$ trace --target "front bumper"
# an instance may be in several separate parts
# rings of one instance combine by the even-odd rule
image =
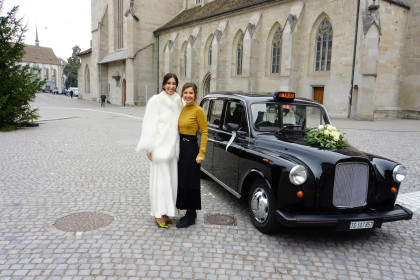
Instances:
[[[350,222],[367,221],[374,221],[373,228],[381,228],[382,223],[402,220],[410,220],[413,215],[412,211],[400,205],[396,204],[393,209],[384,211],[366,212],[361,212],[353,213],[349,212],[325,214],[298,214],[285,212],[281,210],[276,210],[276,220],[282,225],[286,227],[305,227],[312,226],[321,227],[325,226],[330,227],[334,227],[339,231],[345,231],[350,230]]]

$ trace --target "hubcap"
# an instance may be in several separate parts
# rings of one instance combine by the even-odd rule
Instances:
[[[269,214],[269,208],[268,197],[265,191],[261,188],[257,188],[254,192],[252,196],[251,203],[251,209],[254,217],[259,223],[263,223],[266,221]]]

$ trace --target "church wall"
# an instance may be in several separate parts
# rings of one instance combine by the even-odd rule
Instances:
[[[108,92],[108,101],[109,101],[113,104],[119,105],[123,105],[123,83],[124,79],[128,79],[125,72],[125,65],[126,64],[121,61],[116,61],[118,62],[113,62],[106,64],[108,65],[107,70]],[[115,73],[119,73],[121,75],[119,79],[117,79],[113,77]]]
[[[400,82],[402,70],[402,56],[404,48],[404,37],[406,22],[407,10],[399,7],[393,6],[383,2],[380,9],[381,30],[378,65],[378,74],[376,83],[375,106],[375,118],[384,117],[391,113],[391,117],[396,117],[399,109],[399,102]]]
[[[417,0],[409,0],[408,2],[411,8],[408,12],[408,22],[405,30],[406,34],[404,38],[403,75],[402,74],[399,100],[400,108],[399,117],[407,118],[420,119],[420,62],[420,2]]]
[[[296,63],[294,70],[293,77],[296,81],[298,96],[313,99],[313,87],[324,87],[324,105],[332,116],[346,116],[349,102],[349,95],[351,80],[354,37],[355,30],[356,2],[350,1],[333,1],[318,0],[316,1],[306,1],[295,30],[295,36],[294,49],[296,50],[294,59]],[[332,27],[333,36],[331,62],[331,66],[330,71],[314,71],[315,51],[316,34],[321,23],[327,17]]]
[[[134,98],[136,105],[145,105],[146,101],[154,94],[158,92],[156,84],[156,65],[152,62],[156,61],[156,55],[155,44],[148,47],[137,53],[136,60],[135,64],[136,74],[135,80],[137,81],[136,90],[136,95]]]
[[[269,60],[271,53],[269,46],[271,43],[270,32],[275,24],[279,24],[284,29],[289,14],[293,6],[293,2],[288,2],[281,4],[272,5],[233,15],[229,15],[229,21],[219,44],[217,84],[215,90],[222,90],[264,92],[282,89],[296,90],[298,96],[312,98],[312,86],[325,86],[325,100],[332,111],[336,108],[345,113],[348,105],[348,95],[351,72],[351,61],[352,55],[346,55],[342,53],[353,53],[352,43],[353,39],[345,35],[350,32],[354,34],[354,25],[342,27],[343,20],[349,22],[354,18],[354,14],[348,15],[346,19],[343,14],[353,6],[341,1],[334,5],[327,5],[332,15],[337,14],[332,20],[334,30],[333,55],[333,64],[330,72],[322,73],[313,73],[313,64],[315,35],[312,35],[314,43],[308,42],[312,32],[317,32],[312,30],[315,21],[325,10],[312,5],[305,6],[298,23],[294,36],[293,46],[295,57],[293,57],[294,64],[292,72],[285,74],[283,68],[280,74],[270,74],[270,68]],[[176,29],[160,34],[160,52],[162,56],[167,41],[176,33],[179,33],[170,54],[171,70],[179,76],[181,84],[190,79],[198,85],[200,92],[204,77],[210,69],[204,62],[205,52],[205,45],[209,37],[216,29],[223,18],[219,18],[207,22],[188,26],[181,29]],[[247,74],[237,76],[235,72],[236,68],[235,54],[236,44],[235,37],[240,32],[245,32],[248,24],[252,16],[258,13],[262,14],[252,38],[251,57],[245,58],[250,60],[249,69],[243,69]],[[194,76],[186,80],[181,74],[180,59],[183,55],[180,50],[183,44],[195,28],[201,25],[201,31],[193,47],[199,49],[198,58],[193,58],[197,62],[193,67],[198,68],[191,73],[199,73],[199,77]],[[290,80],[296,80],[294,87]],[[163,75],[162,69],[160,75],[161,79]],[[160,68],[164,67],[162,62]],[[346,49],[342,50],[343,45]]]

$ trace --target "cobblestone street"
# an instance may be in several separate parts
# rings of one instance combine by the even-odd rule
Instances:
[[[60,95],[39,93],[33,106],[39,108],[41,119],[39,127],[29,127],[0,134],[0,279],[233,279],[420,279],[420,167],[419,158],[420,120],[383,120],[364,122],[345,119],[333,119],[333,124],[343,132],[350,143],[361,150],[399,161],[409,169],[407,179],[402,185],[398,202],[415,212],[412,220],[382,224],[382,229],[341,232],[321,228],[301,229],[283,229],[275,235],[264,235],[254,228],[245,203],[237,199],[211,179],[202,179],[202,210],[198,212],[197,224],[186,229],[176,229],[174,225],[168,230],[157,228],[149,212],[148,181],[149,165],[146,155],[134,152],[141,133],[141,122],[145,107],[124,107],[107,104],[103,109],[100,104]],[[97,229],[75,232],[58,229],[60,219],[76,213],[91,213],[82,222]],[[205,214],[234,214],[238,226],[209,225],[204,223]],[[86,225],[75,224],[78,229]]]

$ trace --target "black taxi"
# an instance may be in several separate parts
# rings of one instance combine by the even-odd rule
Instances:
[[[293,227],[308,226],[329,226],[341,231],[370,228],[380,228],[382,223],[403,220],[412,219],[412,211],[400,205],[395,204],[400,184],[405,179],[406,171],[404,166],[392,160],[360,151],[350,145],[333,150],[313,146],[304,141],[308,130],[323,125],[331,124],[328,114],[322,105],[311,100],[295,98],[295,94],[290,92],[279,92],[263,95],[253,95],[223,92],[207,94],[200,104],[208,116],[208,141],[205,160],[200,167],[202,171],[235,196],[247,199],[251,218],[257,229],[264,233],[276,232],[279,226]]]

